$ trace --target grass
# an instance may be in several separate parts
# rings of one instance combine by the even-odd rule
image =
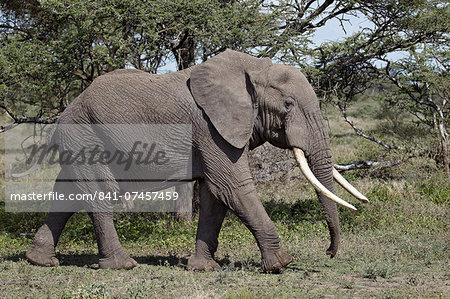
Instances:
[[[361,170],[345,173],[346,178],[371,199],[369,204],[359,204],[339,187],[336,192],[345,200],[356,204],[357,212],[340,209],[342,239],[338,255],[332,260],[325,255],[329,237],[319,204],[311,187],[301,179],[258,184],[258,192],[281,237],[282,246],[296,259],[279,275],[260,273],[260,255],[253,237],[241,222],[231,213],[227,216],[220,235],[217,259],[222,268],[218,271],[202,273],[186,271],[187,259],[194,247],[197,219],[192,224],[176,221],[169,214],[133,213],[115,214],[118,233],[124,247],[141,265],[130,271],[98,270],[95,239],[91,222],[85,214],[76,214],[69,222],[61,238],[56,253],[62,264],[59,268],[44,268],[28,265],[23,255],[46,215],[38,213],[6,213],[0,204],[0,298],[45,298],[49,297],[78,298],[216,298],[253,298],[257,297],[304,298],[448,298],[450,289],[449,254],[449,211],[450,183],[447,174],[442,173],[429,161],[417,158],[410,160],[399,167],[379,170]],[[354,137],[352,131],[330,107],[327,111],[335,162],[344,162],[379,157],[383,152],[373,143]],[[374,117],[376,108],[370,103],[371,111],[365,116],[363,107],[356,107],[352,117],[367,130],[383,123]]]

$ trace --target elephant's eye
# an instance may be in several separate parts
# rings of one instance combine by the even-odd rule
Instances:
[[[294,105],[295,102],[294,99],[293,99],[289,97],[290,98],[285,99],[284,104],[285,107],[287,111],[290,111]]]

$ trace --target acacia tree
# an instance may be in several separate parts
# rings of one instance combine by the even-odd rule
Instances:
[[[435,132],[439,145],[435,160],[444,170],[448,171],[448,136],[446,125],[448,118],[448,54],[450,14],[449,5],[444,1],[392,1],[376,2],[366,1],[367,8],[361,11],[374,27],[363,28],[345,40],[323,44],[313,52],[314,62],[305,68],[318,93],[324,98],[334,102],[341,108],[344,117],[358,135],[376,142],[388,150],[407,151],[409,156],[429,155],[429,151],[437,147],[431,146],[423,151],[415,150],[413,145],[400,146],[381,141],[361,131],[347,117],[345,108],[353,102],[358,100],[367,90],[380,87],[380,84],[390,83],[390,87],[377,94],[377,99],[392,107],[396,107],[405,112],[414,115],[417,120]]]
[[[300,67],[307,75],[321,98],[338,103],[341,108],[356,100],[367,90],[377,85],[382,78],[388,80],[397,87],[396,93],[408,97],[408,90],[416,88],[409,82],[420,66],[445,81],[448,73],[434,69],[430,59],[417,60],[418,49],[437,49],[448,41],[450,15],[447,1],[431,0],[333,0],[289,0],[273,1],[253,0],[133,1],[41,0],[37,1],[3,0],[0,4],[0,69],[0,104],[16,124],[27,121],[52,122],[70,101],[92,82],[95,77],[120,67],[131,67],[155,73],[171,59],[176,61],[178,69],[183,69],[229,48],[271,58]],[[328,25],[331,20],[338,20],[344,31],[350,17],[367,19],[364,27],[350,37],[318,46],[311,42],[315,29]],[[434,119],[441,136],[446,136],[447,111],[444,105],[428,117],[431,105],[420,106],[416,100],[416,105],[400,106],[428,120]],[[422,76],[421,87],[428,86],[428,98],[437,103],[437,94],[442,94],[438,84],[422,81],[430,76]],[[393,60],[391,54],[400,51],[411,53],[409,63]],[[389,149],[397,148],[379,140],[374,140]],[[443,48],[441,57],[448,55],[447,48]],[[403,67],[404,71],[398,73],[387,70],[397,70]],[[427,94],[416,90],[413,94]],[[446,149],[441,141],[442,152]]]
[[[200,58],[204,60],[228,47],[240,50],[254,47],[254,37],[259,37],[272,21],[269,16],[260,11],[259,2],[254,0],[240,1],[208,1],[204,0],[184,1],[179,0],[169,1],[145,1],[117,0],[109,1],[49,0],[31,1],[0,1],[0,67],[2,71],[0,75],[0,105],[15,124],[0,128],[0,132],[23,122],[52,122],[74,97],[87,87],[97,76],[118,68],[131,67],[154,73],[170,59],[175,57],[179,70],[192,65]]]
[[[450,58],[449,53],[445,46],[439,47],[427,45],[425,48],[417,49],[412,49],[409,56],[394,62],[387,61],[384,71],[381,75],[383,79],[388,80],[395,86],[395,89],[390,89],[386,95],[385,99],[391,107],[396,107],[413,115],[420,124],[427,126],[436,137],[437,144],[431,144],[434,151],[433,157],[437,164],[442,166],[445,172],[449,172],[449,163],[448,138],[447,123],[450,113],[449,103],[450,87],[450,79],[449,74]]]

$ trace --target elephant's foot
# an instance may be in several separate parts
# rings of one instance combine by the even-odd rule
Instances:
[[[59,266],[59,262],[55,255],[55,250],[54,239],[52,233],[49,228],[47,224],[44,224],[38,231],[35,236],[31,245],[27,251],[26,256],[27,260],[32,264],[40,266],[48,267],[52,267]]]
[[[26,253],[26,257],[28,261],[32,264],[40,266],[48,267],[52,267],[59,266],[59,260],[55,257],[55,253],[53,245],[40,244],[35,239],[32,244],[29,248]]]
[[[330,256],[330,258],[332,258],[336,255],[338,248],[337,250],[337,246],[329,245],[331,246],[327,249],[326,254]]]
[[[127,254],[121,250],[119,252],[106,257],[103,257],[99,259],[99,267],[102,269],[124,269],[129,270],[137,266],[138,264],[136,261]]]
[[[189,270],[200,271],[212,271],[220,268],[220,265],[215,261],[211,258],[202,257],[202,256],[193,255],[188,259],[188,263],[187,265]]]
[[[281,268],[285,267],[286,266],[293,261],[293,257],[282,249],[279,249],[279,250],[273,253],[264,253],[263,255],[262,264],[262,268],[263,272],[270,273],[279,273]]]

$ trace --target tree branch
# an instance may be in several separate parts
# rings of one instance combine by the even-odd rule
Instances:
[[[4,133],[8,130],[12,129],[20,124],[25,123],[45,124],[52,124],[56,122],[58,118],[56,117],[43,118],[37,117],[21,117],[17,119],[17,121],[11,124],[4,126],[0,126],[0,133]]]
[[[382,162],[377,161],[367,160],[352,162],[344,164],[334,164],[334,168],[337,170],[341,172],[350,170],[361,169],[367,169],[374,168],[374,169],[390,167],[396,166],[404,162],[408,159],[412,157],[413,156],[408,156],[407,159],[400,159],[389,161],[380,161]]]
[[[392,149],[404,151],[406,150],[405,148],[393,145],[390,145],[384,142],[379,140],[372,136],[366,134],[361,130],[355,126],[353,122],[349,120],[346,112],[346,104],[342,102],[337,105],[340,109],[346,122],[351,126],[357,135],[374,142],[380,145],[389,150],[394,150]]]
[[[8,130],[12,129],[20,124],[25,123],[46,124],[52,124],[56,122],[58,118],[59,117],[50,117],[46,118],[38,117],[30,117],[24,116],[20,117],[16,116],[9,111],[4,105],[0,105],[0,109],[1,107],[6,113],[14,122],[5,126],[0,126],[0,133],[4,133]]]

